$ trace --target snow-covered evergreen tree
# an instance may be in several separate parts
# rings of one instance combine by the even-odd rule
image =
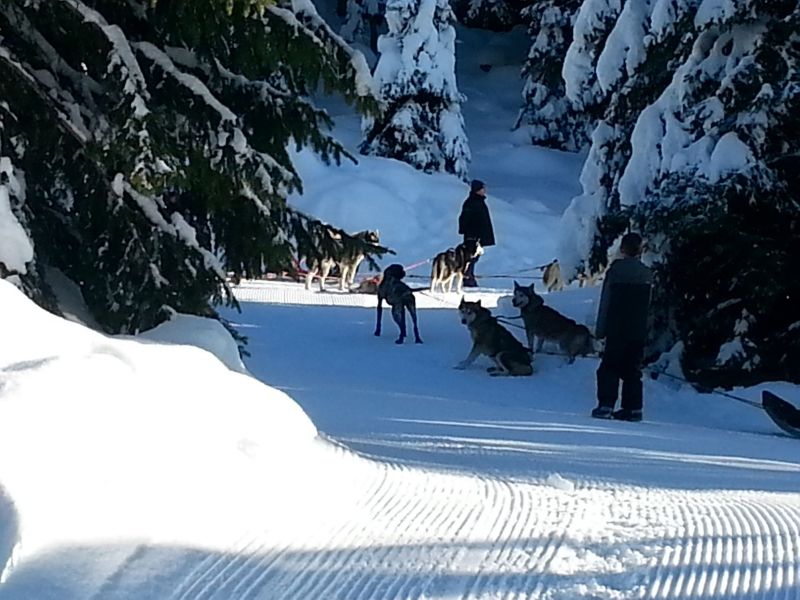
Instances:
[[[341,30],[342,37],[349,42],[362,44],[369,47],[373,52],[377,53],[377,43],[379,36],[386,32],[386,23],[385,14],[386,4],[385,0],[348,0],[346,6],[345,22]]]
[[[11,278],[44,305],[51,296],[42,275],[46,266],[57,267],[79,285],[96,319],[111,331],[133,331],[155,325],[170,309],[201,314],[213,313],[208,301],[232,300],[225,275],[258,275],[266,269],[288,267],[292,254],[330,243],[325,226],[289,208],[284,198],[302,185],[289,159],[287,143],[310,146],[327,159],[339,160],[345,151],[324,131],[330,119],[309,101],[307,91],[319,81],[364,102],[371,97],[371,78],[363,56],[350,50],[323,22],[310,3],[255,0],[124,0],[5,0],[0,5],[0,275]]]
[[[707,383],[728,385],[772,378],[800,380],[800,287],[795,278],[773,277],[790,265],[799,252],[800,208],[796,191],[800,149],[800,45],[797,40],[800,23],[800,8],[795,0],[667,0],[625,4],[590,70],[573,83],[572,91],[581,90],[594,102],[599,93],[608,99],[603,121],[597,126],[582,179],[584,190],[564,216],[563,262],[604,262],[607,247],[623,229],[631,225],[645,232],[657,270],[656,329],[661,348],[679,339],[684,342],[683,366],[688,374]]]
[[[380,117],[364,119],[364,138],[361,149],[363,153],[400,159],[425,172],[446,171],[466,179],[470,158],[470,152],[461,113],[462,96],[458,91],[455,74],[455,40],[454,17],[447,0],[388,0],[386,16],[389,32],[379,39],[380,58],[374,74],[382,105]]]
[[[529,23],[529,32],[533,41],[521,75],[526,79],[523,91],[523,106],[517,119],[516,128],[524,127],[529,134],[533,144],[571,151],[576,151],[588,145],[591,125],[598,116],[582,106],[579,110],[566,95],[565,82],[562,74],[566,53],[572,41],[573,25],[582,0],[543,0],[533,4],[524,11],[524,17]]]
[[[456,0],[452,6],[459,21],[466,26],[494,31],[507,31],[521,22],[521,11],[523,4],[518,0]]]

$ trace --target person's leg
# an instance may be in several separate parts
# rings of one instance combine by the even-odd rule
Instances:
[[[614,366],[604,357],[597,370],[597,394],[598,406],[608,408],[609,410],[613,409],[617,401],[619,385],[619,377]]]
[[[479,261],[480,256],[475,256],[467,265],[465,269],[463,282],[462,285],[464,287],[477,287],[478,285],[477,281],[475,277],[474,272],[475,264]]]
[[[620,376],[617,363],[618,357],[613,346],[609,347],[607,346],[600,364],[597,370],[597,395],[598,405],[592,412],[592,416],[599,418],[610,418],[618,398]]]
[[[643,391],[641,365],[643,358],[643,343],[632,342],[628,344],[622,357],[621,366],[622,389],[621,400],[621,407],[629,412],[642,411],[643,403]]]

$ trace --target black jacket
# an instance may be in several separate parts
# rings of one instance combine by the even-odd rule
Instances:
[[[652,272],[638,258],[626,257],[614,261],[605,275],[596,326],[596,338],[607,338],[609,342],[623,341],[644,342],[647,337],[647,321],[650,299]]]
[[[466,238],[475,239],[479,240],[480,244],[485,247],[495,245],[495,239],[491,220],[488,208],[483,197],[477,194],[471,193],[463,204],[459,220],[459,234],[461,234]]]

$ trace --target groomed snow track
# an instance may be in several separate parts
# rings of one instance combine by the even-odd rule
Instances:
[[[369,461],[336,448],[336,459],[353,478],[342,481],[335,494],[319,499],[321,512],[302,523],[286,523],[282,534],[270,523],[239,538],[226,552],[203,555],[169,579],[179,582],[169,600],[252,600],[343,599],[347,600],[602,598],[748,598],[794,600],[800,596],[800,502],[797,495],[748,492],[696,492],[610,487],[585,482],[576,486],[559,478],[537,484],[468,476]]]

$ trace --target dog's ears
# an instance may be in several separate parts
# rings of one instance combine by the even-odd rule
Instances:
[[[465,304],[465,298],[466,297],[462,296],[459,306],[459,308],[463,307]]]
[[[521,287],[517,281],[515,279],[514,282],[514,288],[515,290],[520,288]]]
[[[480,307],[481,307],[481,301],[479,298],[476,303],[477,306]]]

